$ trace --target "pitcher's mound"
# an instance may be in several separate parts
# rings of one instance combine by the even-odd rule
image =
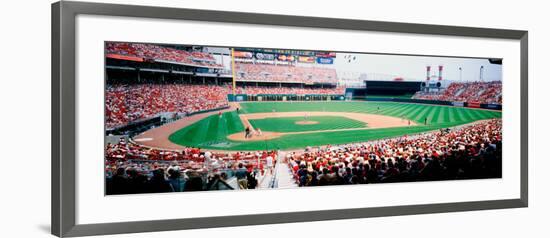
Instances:
[[[310,121],[304,120],[302,121],[296,121],[295,124],[300,125],[310,125],[317,124],[320,122],[316,121]]]
[[[255,141],[268,140],[280,137],[284,134],[281,133],[273,132],[262,132],[262,135],[252,135],[251,137],[247,138],[245,138],[245,133],[243,132],[239,132],[241,133],[230,134],[232,135],[227,136],[228,139],[236,141]]]

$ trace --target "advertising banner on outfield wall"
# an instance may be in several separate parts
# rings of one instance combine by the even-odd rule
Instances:
[[[496,104],[481,104],[482,109],[483,108],[497,110],[502,110],[502,105]]]
[[[314,63],[315,61],[315,57],[302,56],[298,56],[298,61],[304,63]]]
[[[278,60],[283,61],[294,61],[294,56],[290,55],[278,55]]]
[[[317,52],[316,56],[319,57],[331,58],[335,58],[336,56],[336,52]]]
[[[252,48],[235,48],[236,51],[241,51],[256,52],[270,54],[276,54],[295,55],[310,56],[314,56],[318,53],[314,51],[295,50],[283,49],[272,49]],[[335,54],[334,52],[334,58],[335,56],[336,52]]]
[[[333,58],[326,58],[318,57],[317,59],[317,63],[320,64],[333,64],[334,61]]]
[[[451,103],[453,104],[451,105],[458,107],[464,107],[464,102],[455,101]]]
[[[234,57],[247,58],[252,58],[253,54],[250,52],[238,51],[234,51],[233,54]]]
[[[476,108],[480,108],[481,106],[482,105],[478,102],[468,102],[467,105],[467,107]]]
[[[259,53],[256,53],[256,57],[257,59],[266,60],[273,60],[275,59],[275,55],[271,54],[261,53],[257,52]]]

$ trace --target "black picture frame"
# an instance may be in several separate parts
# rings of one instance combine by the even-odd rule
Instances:
[[[51,36],[52,48],[52,73],[51,77],[52,103],[52,139],[51,166],[52,177],[51,210],[51,234],[63,237],[174,230],[282,223],[374,217],[450,212],[528,207],[528,31],[512,30],[388,22],[312,17],[264,14],[159,7],[63,1],[52,4],[52,32]],[[521,167],[520,198],[515,199],[448,203],[331,210],[213,217],[92,224],[76,225],[76,207],[75,200],[76,190],[75,175],[76,151],[75,147],[76,131],[75,114],[76,108],[75,91],[75,19],[78,14],[184,20],[304,27],[384,32],[473,37],[516,40],[520,41],[521,107]]]

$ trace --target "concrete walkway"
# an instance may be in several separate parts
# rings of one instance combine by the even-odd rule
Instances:
[[[288,164],[287,163],[283,163],[283,160],[287,153],[281,152],[278,157],[278,161],[275,169],[277,176],[277,188],[294,188],[298,187],[293,176]]]

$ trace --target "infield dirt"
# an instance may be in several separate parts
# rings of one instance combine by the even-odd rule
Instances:
[[[302,134],[335,131],[358,130],[364,130],[380,128],[402,127],[407,126],[413,126],[417,123],[408,120],[394,117],[381,115],[360,113],[344,112],[272,112],[268,113],[261,113],[243,114],[239,115],[242,123],[245,127],[249,127],[252,131],[252,137],[246,138],[244,131],[227,136],[228,139],[236,141],[249,141],[268,140],[291,134]],[[271,118],[300,117],[304,115],[304,119],[310,116],[339,116],[363,122],[368,125],[368,128],[354,128],[346,129],[324,130],[280,133],[276,132],[262,131],[261,135],[254,130],[249,120],[253,120]],[[318,123],[319,122],[303,120],[304,121],[299,121],[295,124],[309,125]]]

